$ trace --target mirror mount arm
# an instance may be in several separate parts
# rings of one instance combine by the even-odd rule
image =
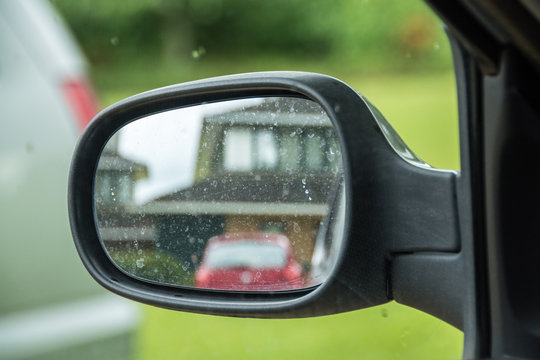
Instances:
[[[421,310],[447,322],[457,328],[463,331],[464,297],[465,289],[463,285],[463,256],[460,254],[442,253],[426,253],[400,254],[393,257],[389,269],[391,281],[390,285],[392,298],[397,302]]]
[[[388,196],[399,201],[393,204],[395,212],[393,216],[387,216],[387,223],[393,224],[388,231],[395,231],[388,238],[391,243],[391,251],[387,261],[388,281],[388,297],[398,302],[429,313],[449,323],[459,329],[463,329],[463,296],[465,292],[463,286],[463,258],[461,252],[460,228],[457,207],[456,180],[457,176],[455,172],[416,168],[408,171],[408,175],[397,183],[393,192],[402,196]]]

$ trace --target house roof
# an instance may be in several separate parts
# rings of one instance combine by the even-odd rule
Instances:
[[[285,176],[281,174],[235,174],[227,176],[207,178],[188,188],[160,197],[154,201],[177,201],[232,202],[277,203],[327,203],[330,191],[335,181],[334,176],[325,174],[293,175]]]

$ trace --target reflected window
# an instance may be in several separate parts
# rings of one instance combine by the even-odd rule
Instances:
[[[250,171],[255,168],[260,169],[272,169],[277,167],[279,158],[276,134],[271,130],[256,128],[233,128],[225,132],[223,154],[223,165],[225,169],[232,171]]]
[[[96,182],[96,193],[98,201],[103,202],[112,202],[112,198],[111,194],[112,188],[112,183],[111,175],[101,172],[99,177],[97,177]]]
[[[323,130],[316,128],[310,128],[300,131],[296,128],[290,127],[285,127],[279,130],[265,127],[232,127],[224,132],[223,149],[223,168],[230,171],[249,172],[255,169],[273,171],[278,168],[280,172],[292,173],[300,171],[335,172],[341,164],[341,156],[339,152],[339,143],[332,130]]]
[[[123,203],[130,203],[132,196],[132,182],[131,177],[127,174],[118,174],[118,184],[116,193],[116,198],[118,202]]]
[[[325,154],[327,161],[329,165],[329,169],[327,170],[334,172],[338,170],[341,166],[342,157],[341,156],[339,144],[337,138],[334,136],[328,136],[327,139],[328,144],[328,148]]]
[[[318,134],[312,131],[311,131],[305,139],[305,156],[306,168],[310,170],[322,170],[324,162],[325,150],[326,141]]]
[[[286,262],[286,250],[280,246],[272,244],[267,244],[252,242],[236,242],[229,244],[220,246],[207,253],[206,264],[209,268],[229,268],[238,267],[253,268],[280,267],[284,266]]]
[[[231,129],[225,133],[224,146],[224,165],[225,169],[236,171],[250,171],[253,167],[253,153],[251,148],[252,138],[251,132],[247,129],[238,128],[240,129]]]
[[[270,130],[260,130],[256,132],[256,137],[257,141],[256,146],[257,163],[257,167],[261,169],[271,169],[276,167],[278,160],[278,153],[276,137],[274,133]]]
[[[124,204],[131,201],[132,191],[132,181],[129,175],[118,171],[102,171],[96,182],[96,191],[99,201],[107,203],[113,203]]]
[[[281,169],[287,172],[292,173],[299,168],[300,160],[300,149],[299,138],[294,131],[285,131],[282,132],[280,153],[281,157]]]

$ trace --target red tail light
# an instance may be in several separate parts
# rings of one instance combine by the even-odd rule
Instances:
[[[76,116],[77,126],[81,133],[93,117],[97,114],[98,110],[97,102],[92,88],[89,82],[84,78],[77,78],[73,79],[69,79],[63,83],[63,90],[67,100]]]
[[[201,288],[207,288],[209,285],[210,278],[210,274],[207,270],[203,269],[199,269],[196,273],[195,275],[196,287]]]
[[[289,281],[293,281],[295,280],[300,281],[302,276],[302,271],[301,267],[297,264],[291,262],[284,270],[284,277]]]

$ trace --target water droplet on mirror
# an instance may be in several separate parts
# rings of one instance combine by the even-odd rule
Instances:
[[[141,255],[143,251],[141,250],[143,249],[139,249],[138,252],[139,255]]]
[[[136,260],[136,264],[137,268],[141,268],[144,267],[144,258],[141,258]]]
[[[307,181],[304,177],[301,181],[303,185],[306,185]]]

